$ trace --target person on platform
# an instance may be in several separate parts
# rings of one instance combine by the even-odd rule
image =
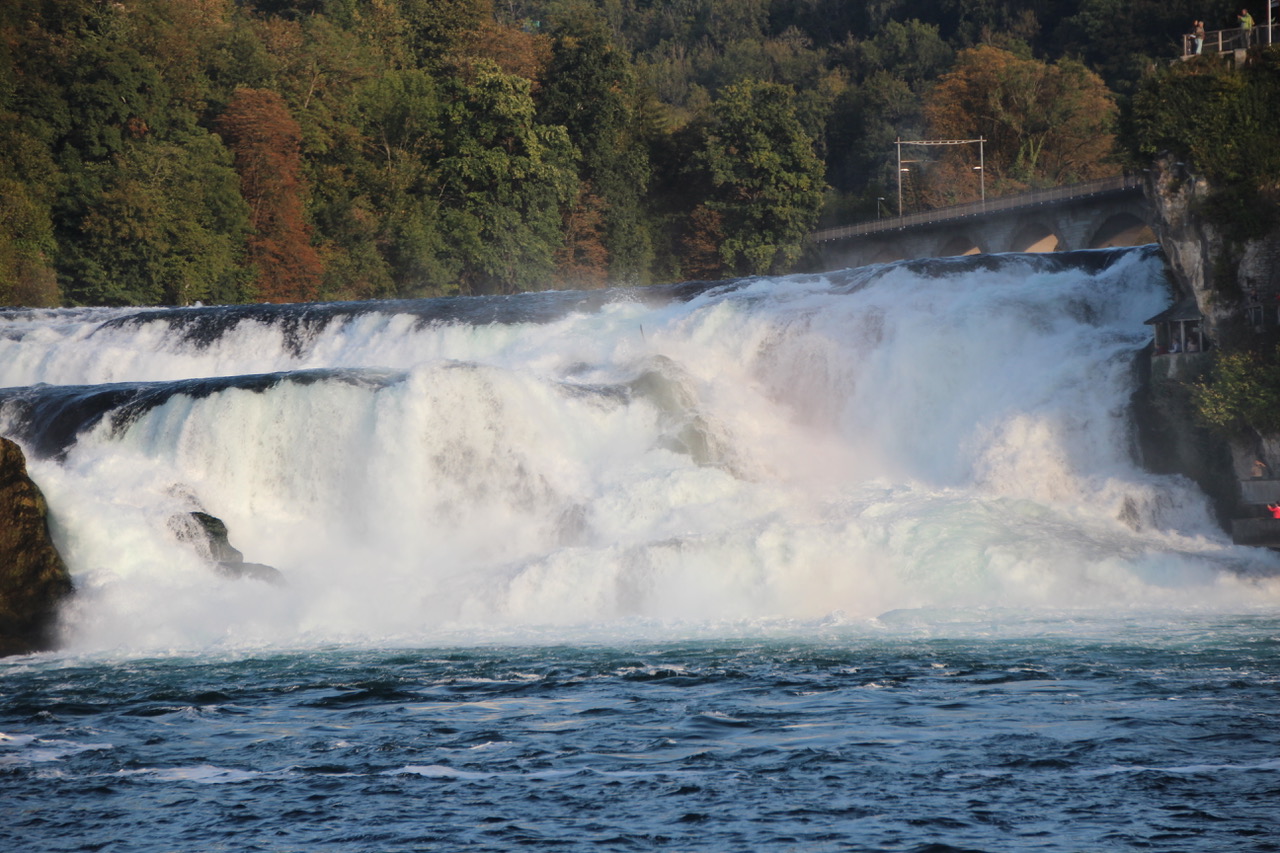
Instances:
[[[1271,512],[1273,519],[1280,519],[1280,504],[1268,504],[1267,509]]]
[[[1239,25],[1242,32],[1243,47],[1247,48],[1251,47],[1254,24],[1254,20],[1247,9],[1242,9],[1238,17]]]
[[[1193,36],[1195,47],[1195,55],[1201,55],[1206,32],[1203,20],[1196,20],[1193,24]]]

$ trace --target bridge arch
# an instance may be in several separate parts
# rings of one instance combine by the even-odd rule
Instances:
[[[933,255],[937,257],[963,256],[983,253],[985,249],[967,233],[960,233],[952,236],[947,240],[941,243]]]
[[[1008,251],[1013,252],[1044,253],[1057,251],[1061,248],[1062,242],[1055,230],[1042,222],[1033,221],[1021,225],[1015,233],[1009,244]]]
[[[907,259],[913,254],[897,243],[880,243],[875,245],[875,249],[867,263],[874,264],[890,263]]]
[[[1125,211],[1110,216],[1097,227],[1087,244],[1088,248],[1107,248],[1140,245],[1157,242],[1157,237],[1148,223],[1132,212]]]

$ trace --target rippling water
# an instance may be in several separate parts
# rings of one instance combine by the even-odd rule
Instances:
[[[1166,850],[1279,850],[1280,738],[1280,621],[1271,616],[1169,623],[1033,626],[1012,633],[980,624],[947,639],[899,627],[892,636],[819,630],[794,638],[397,650],[337,649],[227,657],[94,660],[45,656],[4,664],[0,746],[0,848],[13,851],[94,850],[459,850],[566,849],[990,851]]]

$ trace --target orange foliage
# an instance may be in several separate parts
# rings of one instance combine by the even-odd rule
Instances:
[[[273,302],[309,301],[317,297],[323,268],[319,256],[311,243],[311,230],[303,216],[306,185],[301,172],[300,143],[301,131],[280,95],[267,90],[238,89],[217,127],[235,157],[235,167],[241,179],[241,192],[251,210],[250,222],[254,230],[247,247],[250,260],[258,269],[258,298]]]
[[[943,76],[926,101],[925,110],[929,138],[985,138],[987,192],[1065,183],[1105,176],[1118,170],[1111,158],[1114,143],[1113,126],[1117,108],[1103,81],[1079,63],[1066,59],[1052,65],[1018,56],[987,44],[960,52],[954,70]],[[967,147],[947,150],[930,183],[934,195],[964,194],[976,198],[977,183],[970,174],[977,155]]]
[[[725,265],[720,253],[720,246],[724,239],[722,214],[703,205],[699,205],[690,215],[685,231],[680,241],[680,256],[682,273],[685,278],[711,280],[721,278],[725,272]]]
[[[575,205],[564,216],[565,241],[562,247],[555,252],[556,280],[558,285],[576,288],[603,288],[607,281],[609,255],[604,243],[604,202],[584,185],[579,191]]]
[[[468,39],[467,52],[471,59],[488,59],[494,61],[504,72],[530,80],[536,89],[552,57],[552,40],[547,36],[526,32],[521,29],[489,21],[480,26]]]

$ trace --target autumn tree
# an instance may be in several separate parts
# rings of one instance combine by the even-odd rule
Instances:
[[[1099,77],[1074,60],[1061,60],[1056,65],[1019,57],[1010,52],[986,45],[961,51],[953,70],[943,76],[924,103],[928,137],[936,139],[985,139],[985,163],[988,191],[1063,184],[1114,174],[1118,167],[1112,159],[1114,144],[1113,129],[1117,112],[1114,100]],[[973,180],[956,181],[954,171],[973,166],[959,162],[959,150],[943,163],[944,178],[934,183],[933,203],[955,202],[954,187],[972,186]]]
[[[757,274],[784,272],[799,258],[804,240],[816,221],[824,194],[823,165],[814,152],[814,142],[797,119],[792,90],[778,84],[749,81],[727,88],[714,106],[714,124],[709,128],[699,160],[710,176],[713,192],[705,206],[720,215],[724,238],[719,250],[727,269],[738,273]]]
[[[574,289],[601,288],[607,284],[609,255],[604,242],[604,202],[591,192],[589,184],[583,184],[574,203],[564,214],[564,236],[562,246],[555,251],[556,285]]]
[[[310,228],[304,217],[305,184],[301,170],[299,127],[279,93],[257,89],[240,89],[216,124],[234,155],[235,168],[240,177],[241,192],[250,209],[250,221],[253,231],[248,244],[249,261],[257,268],[257,298],[274,302],[304,301],[316,298],[323,269],[319,257],[310,242]]]

